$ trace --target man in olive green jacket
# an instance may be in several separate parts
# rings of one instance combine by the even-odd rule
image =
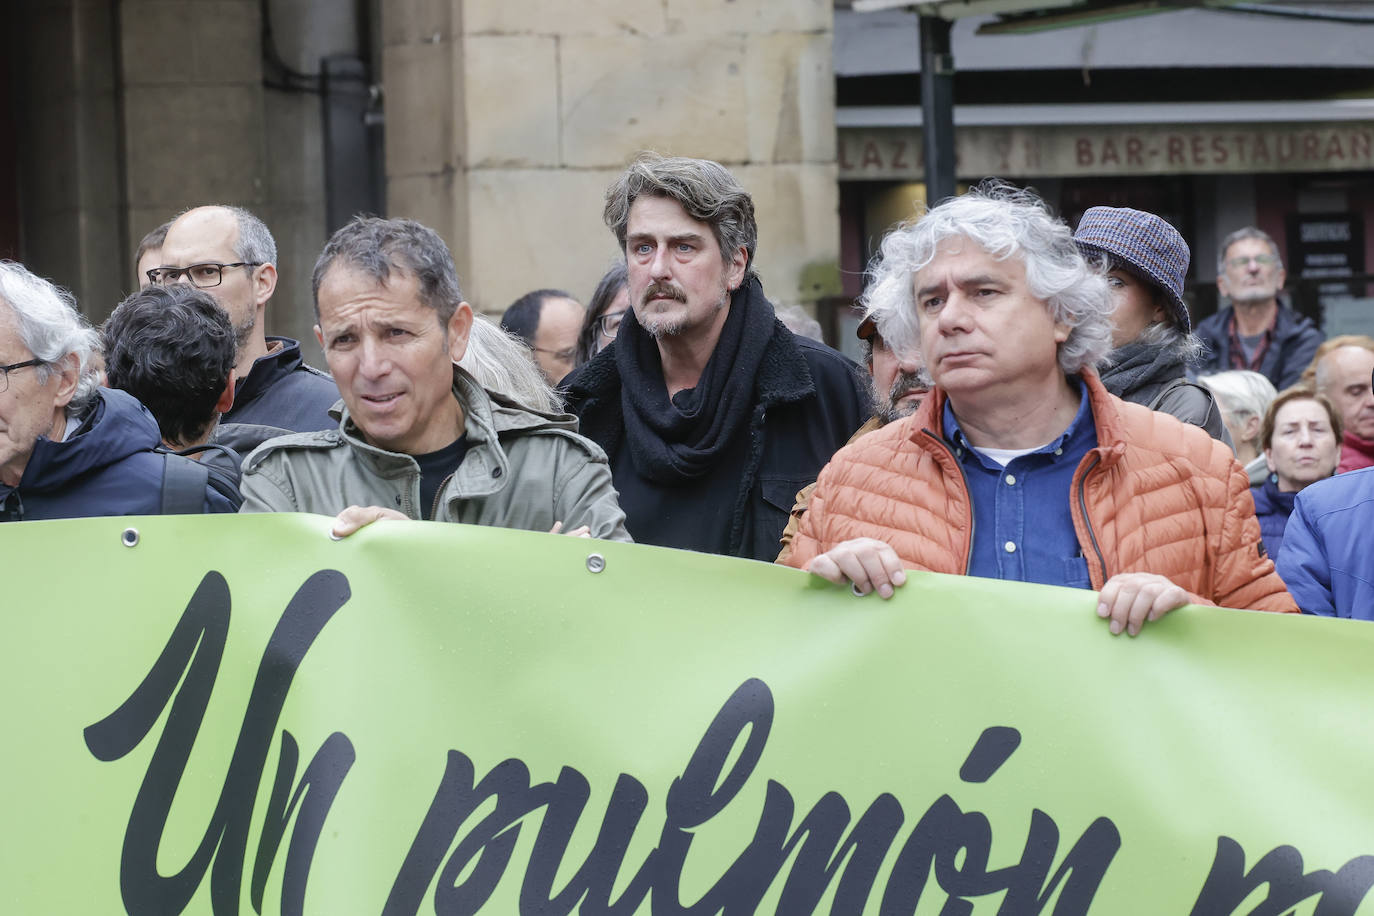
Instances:
[[[530,411],[482,389],[464,369],[454,367],[453,393],[463,408],[468,449],[456,471],[446,478],[433,505],[420,506],[420,467],[411,455],[384,450],[367,443],[345,409],[339,429],[295,434],[268,441],[246,461],[243,480],[244,511],[310,512],[336,516],[348,506],[389,506],[407,517],[548,532],[557,521],[570,530],[586,525],[594,538],[628,541],[606,458],[599,446],[576,433],[576,420],[570,416],[552,417]]]
[[[437,233],[413,221],[358,218],[334,234],[316,263],[313,284],[317,323],[315,330],[344,403],[338,429],[290,435],[263,443],[245,462],[241,487],[245,500],[242,511],[294,511],[336,515],[333,534],[340,538],[380,519],[425,519],[544,531],[564,529],[598,538],[629,540],[605,454],[594,443],[578,435],[573,417],[538,413],[485,390],[456,363],[464,355],[473,318],[470,306],[462,301],[451,256]]]

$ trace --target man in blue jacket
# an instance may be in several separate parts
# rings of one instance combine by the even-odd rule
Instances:
[[[164,482],[168,465],[190,460],[158,453],[159,427],[150,413],[130,394],[99,387],[99,373],[92,361],[98,338],[64,293],[16,263],[0,262],[0,521],[117,515],[156,514],[164,512]],[[166,511],[234,512],[234,504],[205,482],[189,497],[180,486]]]
[[[1364,536],[1374,504],[1374,467],[1352,471],[1313,483],[1297,494],[1276,563],[1277,571],[1303,613],[1374,621],[1374,557]]]

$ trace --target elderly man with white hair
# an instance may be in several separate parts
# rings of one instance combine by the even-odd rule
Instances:
[[[101,387],[93,359],[99,338],[64,292],[14,262],[0,262],[0,521],[117,515],[159,514],[165,511],[233,512],[234,506],[204,481],[188,500],[185,486],[172,486],[174,507],[164,505],[164,476],[169,465],[195,465],[189,459],[157,453],[161,435],[156,420],[131,394]]]
[[[788,564],[887,598],[912,569],[1097,589],[1099,616],[1110,620],[1110,632],[1137,634],[1144,623],[1190,602],[1289,612],[1297,609],[1264,553],[1246,477],[1227,447],[1196,427],[1108,394],[1094,368],[1111,349],[1113,300],[1104,274],[1086,264],[1067,228],[1032,194],[995,183],[943,204],[886,236],[866,305],[880,332],[897,347],[919,346],[936,387],[917,412],[843,448],[822,472]]]

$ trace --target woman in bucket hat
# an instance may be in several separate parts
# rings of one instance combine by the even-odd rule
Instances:
[[[1190,254],[1186,242],[1172,225],[1154,214],[1128,208],[1092,207],[1084,215],[1073,238],[1086,259],[1106,271],[1118,304],[1114,313],[1113,348],[1099,374],[1104,385],[1114,395],[1168,414],[1204,429],[1215,438],[1230,443],[1220,411],[1208,389],[1187,380],[1187,369],[1200,355],[1201,343],[1192,333],[1190,317],[1182,295]]]

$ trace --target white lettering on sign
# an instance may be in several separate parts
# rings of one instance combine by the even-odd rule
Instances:
[[[1302,223],[1300,229],[1302,242],[1320,243],[1325,242],[1343,242],[1351,240],[1351,228],[1349,222],[1336,222]]]

